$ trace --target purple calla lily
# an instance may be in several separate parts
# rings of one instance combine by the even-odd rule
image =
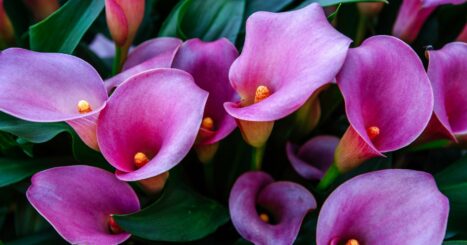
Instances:
[[[121,72],[115,76],[105,81],[105,85],[108,92],[110,92],[127,79],[134,75],[151,69],[160,68],[170,68],[175,52],[182,43],[182,41],[176,38],[168,38],[157,38],[149,40],[139,45],[133,50],[130,52]]]
[[[239,177],[232,188],[229,199],[229,207],[232,221],[235,227],[242,237],[256,244],[292,244],[298,233],[303,219],[308,212],[316,208],[316,201],[312,194],[303,187],[295,183],[284,181],[275,182],[269,175],[263,172],[248,172]]]
[[[353,245],[364,244],[370,244],[391,245],[395,244],[406,245],[418,244],[437,245],[442,243],[446,229],[449,210],[449,201],[438,189],[433,177],[427,173],[411,170],[397,170],[384,170],[372,172],[355,177],[338,187],[327,199],[322,207],[318,218],[317,229],[317,245],[326,245],[349,244]]]
[[[48,53],[40,53],[17,48],[11,48],[0,53],[0,102],[0,110],[9,114],[27,121],[42,122],[52,122],[65,121],[72,126],[84,142],[92,148],[98,150],[95,128],[98,113],[105,106],[107,95],[102,79],[92,66],[80,59],[69,55]]]
[[[163,174],[180,162],[189,151],[194,143],[201,124],[204,109],[208,94],[194,83],[192,76],[183,71],[174,69],[154,69],[136,75],[127,80],[117,88],[108,101],[106,106],[100,115],[97,130],[98,142],[103,155],[117,170],[116,174],[119,179],[127,181],[133,181],[145,179]]]
[[[300,147],[289,142],[286,145],[287,156],[292,166],[299,175],[308,180],[320,180],[331,165],[333,163],[335,150],[339,142],[339,138],[332,136],[323,135],[312,138]]]
[[[204,113],[203,121],[198,138],[197,144],[202,145],[211,144],[215,143],[224,138],[234,130],[236,126],[235,120],[224,111],[223,102],[234,101],[237,97],[236,93],[230,85],[228,78],[228,72],[231,65],[238,55],[236,48],[225,38],[212,42],[204,42],[198,39],[189,40],[182,44],[175,56],[171,67],[183,70],[191,74],[199,87],[209,92],[209,96]]]
[[[452,4],[458,5],[463,3],[467,0],[404,0],[399,10],[399,12],[392,31],[393,35],[400,38],[408,43],[414,42],[425,22],[431,14],[439,5]]]
[[[344,98],[347,117],[351,125],[342,138],[336,150],[335,163],[340,172],[344,172],[354,168],[367,159],[377,156],[381,156],[385,152],[397,150],[413,142],[422,132],[428,123],[433,109],[433,95],[430,83],[421,61],[416,54],[407,44],[396,38],[388,36],[375,36],[368,39],[359,47],[350,50],[345,63],[337,78],[337,83],[342,93]]]
[[[424,133],[423,138],[436,138],[440,136],[445,138],[449,138],[455,140],[455,136],[467,134],[467,84],[465,80],[467,76],[467,43],[459,42],[446,44],[441,50],[427,50],[427,57],[429,57],[428,76],[432,84],[434,95],[434,112],[430,124]]]
[[[227,102],[224,107],[230,115],[236,118],[245,140],[250,144],[257,147],[264,145],[272,129],[273,122],[292,113],[305,103],[315,90],[332,80],[342,65],[344,61],[351,40],[335,30],[328,21],[322,8],[315,3],[298,10],[282,13],[256,12],[247,19],[245,44],[242,53],[232,66],[229,73],[231,85],[242,98],[239,102]]]
[[[69,166],[52,168],[35,174],[32,178],[32,184],[27,191],[26,196],[32,205],[56,230],[65,240],[72,244],[120,244],[129,238],[130,234],[123,231],[113,219],[111,215],[132,213],[141,209],[137,195],[127,183],[120,181],[112,174],[99,168],[84,166]]]

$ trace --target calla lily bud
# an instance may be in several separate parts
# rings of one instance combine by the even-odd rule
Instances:
[[[144,0],[105,0],[106,12],[106,16],[107,22],[111,35],[117,46],[124,47],[124,46],[129,47],[132,42],[141,23],[144,16],[145,2]]]
[[[359,12],[363,15],[367,17],[374,17],[378,15],[381,11],[384,6],[384,3],[382,2],[358,2],[357,5]]]
[[[14,42],[14,30],[11,22],[4,8],[3,4],[3,0],[0,0],[0,45],[3,41],[7,45],[8,45]]]
[[[25,0],[26,5],[27,5],[32,12],[36,20],[41,20],[46,18],[58,9],[60,8],[60,6],[58,0]]]

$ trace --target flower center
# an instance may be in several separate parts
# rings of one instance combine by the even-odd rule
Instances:
[[[142,167],[147,163],[149,162],[149,159],[145,153],[141,152],[137,152],[134,156],[134,163],[137,168],[141,168]]]
[[[347,245],[359,245],[361,244],[357,241],[359,240],[354,239],[350,239],[344,244]]]
[[[367,128],[367,133],[369,137],[369,138],[373,140],[374,139],[380,134],[380,130],[379,128],[375,126],[372,126]]]
[[[77,105],[78,111],[79,113],[83,114],[88,113],[92,111],[91,105],[85,100],[80,100]]]
[[[203,118],[201,125],[201,128],[208,130],[213,130],[214,126],[214,122],[212,118],[210,117],[207,117]]]
[[[265,99],[271,95],[271,93],[268,87],[263,85],[261,85],[257,87],[255,94],[254,103],[257,103]]]
[[[266,223],[270,223],[270,219],[268,214],[264,213],[260,213],[259,216],[259,217],[262,221]]]
[[[124,232],[124,230],[118,225],[113,217],[113,214],[111,214],[110,216],[109,214],[108,225],[109,231],[114,234],[118,234]]]

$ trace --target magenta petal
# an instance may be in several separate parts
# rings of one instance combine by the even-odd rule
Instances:
[[[85,117],[72,120],[66,121],[73,129],[78,135],[85,144],[91,148],[97,151],[99,151],[99,147],[98,145],[96,132],[97,128],[97,122],[99,114],[97,113]]]
[[[123,67],[122,72],[111,78],[105,81],[105,85],[108,92],[120,85],[124,81],[132,76],[147,70],[158,68],[170,68],[174,54],[183,41],[175,38],[167,38],[157,38],[150,40],[144,42],[131,51]]]
[[[415,52],[405,43],[396,38],[388,36],[375,36],[368,39],[359,47],[350,50],[344,65],[337,77],[337,83],[344,97],[347,116],[353,128],[370,147],[380,152],[386,152],[396,150],[408,145],[418,137],[426,126],[431,116],[433,107],[433,96],[431,86],[422,64]],[[367,130],[372,127],[377,127],[380,134],[371,140]]]
[[[118,87],[110,98],[106,107],[100,114],[97,130],[97,135],[100,148],[103,155],[117,170],[117,177],[126,181],[132,181],[144,179],[164,173],[180,162],[189,151],[195,140],[200,127],[204,109],[208,94],[194,83],[192,76],[183,71],[172,69],[154,69],[134,76]],[[134,155],[139,152],[145,153],[151,160],[138,170],[133,161]]]
[[[442,243],[446,229],[449,210],[449,201],[438,189],[432,176],[427,173],[411,170],[381,170],[357,176],[338,187],[328,198],[323,205],[320,212],[317,225],[317,245],[343,244],[350,239],[356,239],[361,244],[376,244],[383,245],[406,244],[415,244],[438,245]]]
[[[316,201],[310,192],[300,185],[290,182],[282,181],[276,182],[267,174],[263,172],[248,172],[239,177],[235,183],[229,197],[229,207],[232,221],[235,227],[242,237],[256,244],[292,244],[298,233],[304,216],[311,210],[316,209]],[[258,206],[268,212],[276,223],[270,224],[261,220],[257,211]]]
[[[138,198],[134,191],[127,183],[119,181],[113,174],[98,168],[87,166],[67,166],[49,169],[35,174],[31,179],[32,184],[27,191],[26,195],[29,201],[33,206],[57,231],[65,240],[72,244],[116,244],[121,243],[130,237],[129,233],[112,234],[109,230],[108,221],[110,214],[128,214],[138,211],[140,207]]]
[[[17,48],[11,48],[0,53],[0,98],[0,110],[19,118],[30,121],[41,122],[52,122],[72,120],[98,113],[104,106],[107,99],[107,94],[101,78],[92,66],[80,59],[69,55],[52,53],[40,53]],[[85,114],[80,114],[77,108],[79,100],[86,100],[90,104],[93,111]]]
[[[242,99],[242,106],[238,103],[226,103],[225,108],[229,114],[236,118],[251,121],[273,121],[284,117],[296,110],[307,101],[313,92],[324,84],[331,82],[343,63],[351,40],[338,32],[330,25],[321,7],[314,3],[306,7],[298,10],[281,13],[257,12],[250,16],[247,21],[245,45],[241,55],[232,65],[229,75],[232,86],[240,95]],[[268,87],[272,94],[260,102],[253,104],[256,88],[261,85]]]
[[[448,44],[439,50],[432,50],[428,51],[429,57],[428,75],[432,84],[435,99],[434,112],[439,121],[447,130],[453,134],[458,135],[467,133],[467,85],[466,81],[467,73],[467,44],[462,42],[455,42]]]
[[[209,92],[209,95],[204,114],[204,117],[209,117],[213,119],[214,125],[213,133],[209,134],[203,134],[200,140],[199,144],[212,144],[222,139],[232,132],[236,126],[235,120],[224,111],[223,103],[237,99],[236,93],[230,85],[228,77],[228,72],[231,65],[238,55],[236,48],[225,38],[212,42],[204,42],[198,39],[189,40],[182,44],[175,56],[171,67],[187,71],[193,76],[197,85],[201,88]]]
[[[323,135],[321,136],[316,136],[308,141],[300,147],[288,142],[286,146],[287,156],[292,166],[299,175],[308,180],[320,180],[331,164],[333,163],[335,150],[339,141],[339,137]]]

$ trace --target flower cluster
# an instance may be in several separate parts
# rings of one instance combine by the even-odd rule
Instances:
[[[0,53],[0,111],[22,120],[41,123],[66,122],[87,146],[102,155],[115,170],[114,174],[95,166],[83,165],[70,165],[51,168],[34,174],[26,194],[27,199],[66,241],[73,244],[120,244],[132,235],[118,224],[113,216],[139,212],[141,208],[139,196],[128,182],[135,182],[147,196],[160,195],[173,170],[193,149],[200,162],[207,166],[214,163],[220,144],[238,128],[244,141],[253,148],[253,167],[238,177],[230,190],[228,205],[231,222],[241,237],[255,244],[294,244],[306,215],[316,215],[316,245],[408,244],[441,244],[444,240],[448,222],[449,200],[438,188],[432,175],[426,172],[406,169],[391,169],[375,171],[359,175],[338,185],[338,179],[373,158],[382,157],[411,145],[419,145],[439,139],[447,139],[453,144],[467,143],[467,44],[460,38],[437,50],[427,48],[425,61],[407,43],[414,41],[424,22],[437,6],[443,4],[461,4],[465,1],[404,0],[393,29],[394,36],[378,35],[367,38],[359,45],[351,48],[352,40],[334,28],[317,2],[299,9],[282,13],[254,12],[246,21],[245,38],[241,52],[226,38],[206,42],[196,38],[184,40],[173,37],[157,37],[132,47],[145,11],[145,1],[105,0],[106,22],[116,48],[113,76],[104,79],[87,61],[68,54],[37,52],[21,48],[7,48]],[[297,115],[293,125],[287,125],[290,131],[306,137],[317,125],[321,114],[320,95],[332,87],[337,88],[342,96],[348,126],[340,138],[327,134],[314,135],[304,143],[286,134],[282,149],[294,172],[305,185],[289,180],[277,181],[260,165],[266,146],[275,130],[279,130],[278,121]],[[11,42],[13,33],[11,23],[2,22],[0,37]],[[35,16],[42,19],[59,7],[56,1],[52,7],[43,5]],[[365,10],[379,13],[379,7]],[[0,8],[0,18],[6,18]],[[422,62],[428,62],[427,70]]]

